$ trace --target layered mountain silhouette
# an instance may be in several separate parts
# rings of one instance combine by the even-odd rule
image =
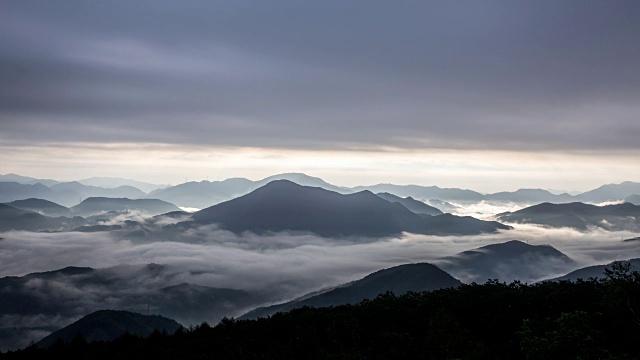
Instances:
[[[200,208],[205,208],[246,194],[274,180],[288,180],[296,183],[300,185],[309,186],[321,187],[328,190],[344,193],[352,192],[347,188],[339,187],[328,183],[319,178],[300,173],[285,173],[271,176],[258,181],[254,181],[243,178],[232,178],[221,181],[211,181],[189,182],[164,189],[152,192],[147,197],[161,199],[182,206]]]
[[[96,197],[130,198],[138,198],[146,195],[146,193],[132,186],[121,186],[114,188],[105,188],[94,186],[85,185],[76,181],[71,182],[67,182],[56,184],[51,186],[52,189],[60,192],[65,191],[77,193],[81,198]]]
[[[48,186],[55,185],[61,182],[55,180],[49,179],[39,179],[31,177],[23,176],[17,174],[9,173],[11,174],[0,175],[0,182],[14,182],[24,184],[35,184],[39,183],[43,185]]]
[[[187,182],[182,184],[151,192],[145,197],[160,199],[180,206],[187,207],[204,208],[245,194],[253,189],[253,182],[247,179],[241,178],[231,178],[221,181],[213,181]]]
[[[128,186],[136,188],[141,190],[146,193],[165,188],[170,185],[151,184],[151,183],[122,178],[114,177],[92,177],[82,180],[78,180],[78,182],[84,185],[106,188],[117,188],[123,186]]]
[[[268,316],[280,312],[284,312],[305,306],[316,307],[324,307],[358,303],[365,299],[372,299],[381,294],[390,291],[397,295],[405,294],[410,291],[416,292],[429,291],[445,288],[457,287],[462,283],[434,265],[427,263],[418,263],[397,266],[375,272],[359,280],[339,286],[325,292],[310,294],[286,303],[258,308],[240,317],[249,319]]]
[[[397,235],[406,232],[437,235],[450,234],[474,234],[494,231],[510,228],[497,222],[482,221],[469,217],[458,217],[447,214],[425,218],[412,212],[400,204],[387,201],[368,191],[345,195],[315,187],[302,186],[286,180],[276,180],[244,196],[208,208],[195,213],[191,218],[198,224],[219,224],[222,228],[239,233],[246,231],[257,233],[289,231],[294,232],[309,232],[328,237],[353,236],[368,236],[373,237]]]
[[[172,318],[184,324],[196,324],[205,321],[215,323],[225,316],[235,316],[269,300],[263,295],[241,290],[203,286],[176,281],[182,270],[167,265],[150,264],[146,265],[122,265],[110,268],[96,269],[85,267],[68,267],[53,271],[34,273],[18,276],[0,277],[0,319],[11,319],[12,332],[6,333],[0,332],[0,349],[4,351],[8,343],[13,344],[13,349],[26,346],[31,339],[25,335],[23,339],[15,339],[13,334],[18,333],[47,332],[40,337],[69,324],[71,319],[77,319],[87,313],[107,308],[140,312],[148,312]]]
[[[422,214],[434,216],[443,214],[443,212],[436,208],[414,199],[410,197],[403,198],[387,193],[378,193],[376,195],[390,202],[399,203],[411,211],[417,214]]]
[[[112,211],[116,212],[135,211],[139,211],[148,215],[157,215],[182,210],[171,203],[156,199],[139,199],[117,198],[92,197],[84,200],[79,204],[71,208],[72,213],[82,216],[89,216]]]
[[[32,198],[22,200],[17,200],[4,204],[18,209],[39,213],[46,216],[53,217],[65,216],[67,217],[71,216],[71,210],[68,208],[47,200]]]
[[[122,186],[110,189],[92,186],[87,186],[77,182],[57,183],[49,187],[40,183],[28,184],[24,184],[16,182],[0,182],[0,202],[4,203],[32,198],[47,200],[68,207],[78,204],[84,199],[91,197],[138,198],[147,194],[138,189],[130,186]]]
[[[58,341],[68,343],[80,335],[86,342],[103,341],[112,341],[126,333],[137,336],[143,337],[147,337],[155,331],[164,332],[172,334],[183,326],[174,320],[158,315],[145,315],[128,311],[106,310],[100,310],[90,314],[71,324],[61,329],[56,331],[39,341],[36,345],[41,348],[49,348]]]
[[[526,223],[542,225],[552,227],[571,227],[580,230],[586,230],[590,227],[599,227],[608,230],[616,231],[619,230],[640,231],[640,206],[634,205],[630,203],[625,203],[614,205],[598,206],[576,202],[572,203],[558,204],[543,203],[513,212],[509,212],[497,215],[497,220],[512,223]]]
[[[609,264],[589,266],[575,270],[563,276],[551,279],[555,281],[564,280],[577,281],[578,279],[587,280],[591,278],[598,279],[605,279],[605,269],[611,269],[613,264],[614,263],[609,263]],[[630,262],[630,271],[640,271],[640,259],[639,258],[627,260]]]
[[[454,256],[444,258],[435,263],[441,268],[456,277],[466,282],[474,282],[483,283],[487,280],[492,279],[509,282],[516,280],[527,282],[536,281],[547,276],[551,273],[560,274],[575,268],[575,262],[566,255],[549,245],[530,245],[520,241],[513,240],[508,242],[484,246],[473,250],[465,251]]]
[[[319,187],[344,194],[354,193],[366,190],[376,193],[388,193],[402,198],[410,197],[424,202],[433,201],[451,202],[457,204],[469,204],[483,201],[529,205],[545,202],[557,203],[576,202],[597,203],[622,200],[634,194],[640,194],[640,183],[628,182],[605,185],[587,192],[575,195],[565,193],[555,194],[543,189],[521,189],[511,192],[500,192],[492,194],[484,194],[471,190],[433,186],[383,184],[349,188],[333,185],[319,178],[300,173],[286,173],[274,175],[257,181],[242,178],[232,178],[221,181],[211,181],[189,182],[173,186],[157,185],[123,178],[91,178],[73,182],[60,182],[49,179],[38,179],[14,174],[0,175],[0,183],[13,182],[20,185],[40,185],[41,187],[10,188],[5,185],[0,184],[0,203],[31,198],[38,198],[52,201],[68,207],[75,205],[87,197],[144,198],[156,198],[184,207],[205,208],[246,194],[274,180],[289,180],[305,186]],[[445,212],[454,211],[450,208],[439,208]]]
[[[580,194],[575,197],[577,201],[585,202],[598,203],[610,201],[615,201],[624,199],[629,196],[635,194],[640,194],[640,183],[627,181],[619,184],[609,184],[601,186],[593,190]]]
[[[352,189],[354,192],[368,190],[375,193],[390,193],[402,197],[411,197],[422,200],[437,199],[465,203],[483,201],[484,195],[478,192],[470,190],[453,188],[441,188],[437,186],[404,185],[384,184],[378,184],[369,186],[357,186]]]
[[[15,208],[5,204],[0,204],[0,231],[19,230],[35,231],[58,230],[62,230],[69,229],[84,225],[86,222],[83,218],[79,217],[67,218],[69,217],[48,217],[35,212]]]
[[[485,195],[484,200],[500,202],[510,202],[524,204],[533,204],[543,202],[564,202],[573,201],[574,197],[568,194],[554,194],[546,190],[540,189],[520,189],[513,192],[501,192]]]
[[[631,203],[635,205],[640,205],[640,195],[636,194],[628,196],[629,197],[624,198],[625,202]]]

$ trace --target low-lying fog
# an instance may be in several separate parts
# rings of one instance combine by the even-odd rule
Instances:
[[[125,264],[167,264],[183,275],[175,278],[175,283],[186,282],[215,287],[273,291],[285,298],[353,280],[380,269],[404,263],[427,262],[481,246],[515,239],[534,244],[549,244],[571,257],[581,266],[604,263],[614,260],[640,257],[640,248],[636,242],[620,241],[638,235],[628,232],[609,232],[599,229],[584,233],[571,229],[549,229],[531,225],[514,225],[515,229],[497,234],[459,237],[455,236],[442,237],[407,234],[403,237],[379,240],[365,239],[327,239],[311,235],[279,233],[267,236],[250,234],[236,235],[209,225],[189,230],[173,238],[158,238],[153,241],[140,242],[119,238],[107,232],[87,233],[74,232],[56,233],[39,233],[16,231],[0,234],[0,276],[18,276],[33,272],[49,271],[69,266],[102,268]]]

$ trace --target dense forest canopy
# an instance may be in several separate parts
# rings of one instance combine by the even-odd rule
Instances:
[[[634,359],[640,358],[640,317],[640,273],[630,270],[628,262],[617,262],[606,274],[606,280],[544,282],[530,285],[516,281],[509,284],[495,280],[480,284],[464,284],[456,288],[419,293],[411,292],[401,296],[387,293],[358,304],[324,308],[303,308],[261,319],[240,321],[226,318],[213,327],[206,323],[170,334],[156,332],[147,338],[125,335],[112,342],[87,342],[79,337],[68,343],[58,342],[49,349],[40,349],[34,345],[22,350],[0,355],[0,359],[112,359],[116,358],[159,359],[413,359],[421,358],[448,359]]]

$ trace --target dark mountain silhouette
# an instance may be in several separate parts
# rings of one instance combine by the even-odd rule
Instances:
[[[351,192],[348,188],[339,187],[328,183],[319,178],[300,173],[285,173],[271,176],[258,181],[254,181],[243,178],[232,178],[221,181],[213,181],[189,182],[153,192],[146,196],[164,200],[181,206],[198,208],[202,209],[246,194],[274,180],[288,180],[306,186],[315,186],[338,192]]]
[[[328,190],[344,194],[353,193],[354,191],[347,187],[341,187],[328,183],[320,178],[307,175],[303,173],[283,173],[281,174],[273,175],[261,180],[254,182],[253,189],[256,189],[265,185],[275,180],[287,180],[303,186],[318,187]]]
[[[90,314],[71,324],[59,330],[54,332],[37,343],[37,346],[41,348],[49,348],[58,340],[68,343],[78,336],[82,336],[87,342],[102,341],[110,341],[115,339],[126,333],[143,337],[147,337],[155,331],[165,331],[171,334],[183,326],[174,320],[158,315],[145,315],[128,311],[106,310],[100,310]]]
[[[265,297],[242,290],[222,288],[217,288],[186,283],[165,287],[154,293],[147,295],[149,301],[157,312],[169,317],[179,319],[186,324],[196,324],[202,322],[205,318],[209,321],[217,321],[223,317],[237,316],[243,311],[265,301]]]
[[[122,265],[109,268],[96,269],[85,267],[68,267],[58,270],[28,274],[23,276],[0,277],[0,318],[13,317],[12,325],[18,333],[36,329],[50,332],[70,324],[72,319],[76,319],[89,312],[107,308],[152,313],[172,318],[184,324],[195,324],[204,321],[215,324],[224,316],[230,317],[239,315],[247,310],[272,299],[273,294],[252,293],[248,291],[197,285],[176,281],[184,274],[183,269],[166,265],[149,264],[145,265]],[[27,337],[17,344],[11,333],[5,334],[7,338],[0,331],[0,347],[7,343],[9,337],[18,347],[27,345],[30,340],[40,340]]]
[[[456,287],[462,283],[458,280],[432,264],[424,263],[416,263],[397,266],[375,272],[361,279],[318,294],[312,294],[281,304],[258,308],[240,317],[248,319],[268,316],[280,312],[284,312],[305,306],[316,307],[325,307],[346,304],[354,304],[366,299],[373,299],[378,295],[390,291],[397,295],[405,294],[410,291],[416,292],[429,291],[445,288]]]
[[[582,230],[586,230],[591,226],[613,231],[618,230],[640,231],[640,206],[634,205],[630,203],[626,203],[614,205],[598,206],[574,202],[575,203],[557,204],[543,203],[513,212],[502,213],[497,216],[499,221],[515,223],[527,223],[543,225],[551,227],[570,227]]]
[[[84,185],[99,187],[104,188],[116,188],[122,186],[130,186],[141,190],[146,193],[168,187],[170,185],[165,185],[153,184],[145,182],[122,178],[112,177],[93,177],[81,180],[78,180],[78,182]]]
[[[640,205],[640,195],[636,194],[628,196],[629,197],[624,198],[625,202],[631,203],[635,205]]]
[[[15,208],[29,211],[38,213],[42,215],[53,217],[65,216],[68,217],[71,215],[70,209],[50,201],[42,199],[31,198],[23,200],[17,200],[4,204]]]
[[[609,184],[601,186],[599,188],[580,194],[575,197],[577,201],[586,202],[599,203],[603,202],[621,200],[634,194],[640,194],[640,183],[627,181],[619,184]]]
[[[519,280],[526,282],[535,281],[554,273],[563,273],[575,267],[574,261],[561,252],[549,245],[530,245],[520,241],[513,240],[508,242],[484,246],[477,249],[462,252],[454,256],[444,258],[436,263],[439,267],[465,282],[477,282],[482,283],[489,279],[497,279],[508,282]]]
[[[89,216],[112,211],[116,212],[133,211],[138,211],[150,215],[157,215],[177,211],[182,211],[178,207],[170,203],[156,199],[139,199],[117,198],[92,197],[84,200],[79,204],[71,208],[72,213],[84,216]]]
[[[520,189],[514,192],[500,192],[486,195],[484,200],[490,201],[507,202],[511,202],[523,204],[535,204],[543,202],[557,202],[555,203],[573,201],[574,197],[568,194],[562,194],[556,195],[546,190],[538,189]]]
[[[0,231],[19,230],[35,231],[58,230],[62,230],[74,228],[85,224],[85,220],[80,217],[69,218],[65,217],[49,217],[30,211],[15,208],[4,204],[0,204]]]
[[[399,203],[411,211],[417,214],[436,215],[440,215],[444,213],[436,208],[428,205],[420,201],[418,201],[410,197],[404,198],[399,197],[392,194],[386,193],[380,193],[375,194],[385,200],[392,202]]]
[[[550,280],[556,281],[565,280],[576,281],[579,279],[587,280],[591,278],[595,278],[604,279],[605,277],[604,273],[605,269],[611,269],[612,263],[602,265],[597,265],[589,266],[575,270],[563,276],[558,277]],[[630,268],[631,271],[640,271],[640,259],[629,259],[631,267]]]
[[[425,218],[410,211],[400,204],[388,202],[368,191],[344,195],[320,188],[302,186],[286,180],[276,180],[244,196],[208,208],[195,213],[192,218],[197,224],[218,224],[225,229],[235,232],[251,231],[257,233],[285,231],[310,232],[327,237],[354,236],[369,236],[373,237],[397,235],[403,232],[423,234],[460,234],[490,232],[509,228],[495,222],[486,222],[471,218],[461,218],[450,215],[443,215]]]

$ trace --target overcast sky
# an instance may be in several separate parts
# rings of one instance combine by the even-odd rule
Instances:
[[[257,178],[284,171],[304,171],[342,185],[388,182],[464,187],[487,191],[525,187],[551,187],[583,190],[605,183],[640,179],[640,1],[337,1],[18,1],[1,1],[0,7],[0,173],[16,172],[37,177],[69,179],[112,175],[164,183],[241,176]]]

